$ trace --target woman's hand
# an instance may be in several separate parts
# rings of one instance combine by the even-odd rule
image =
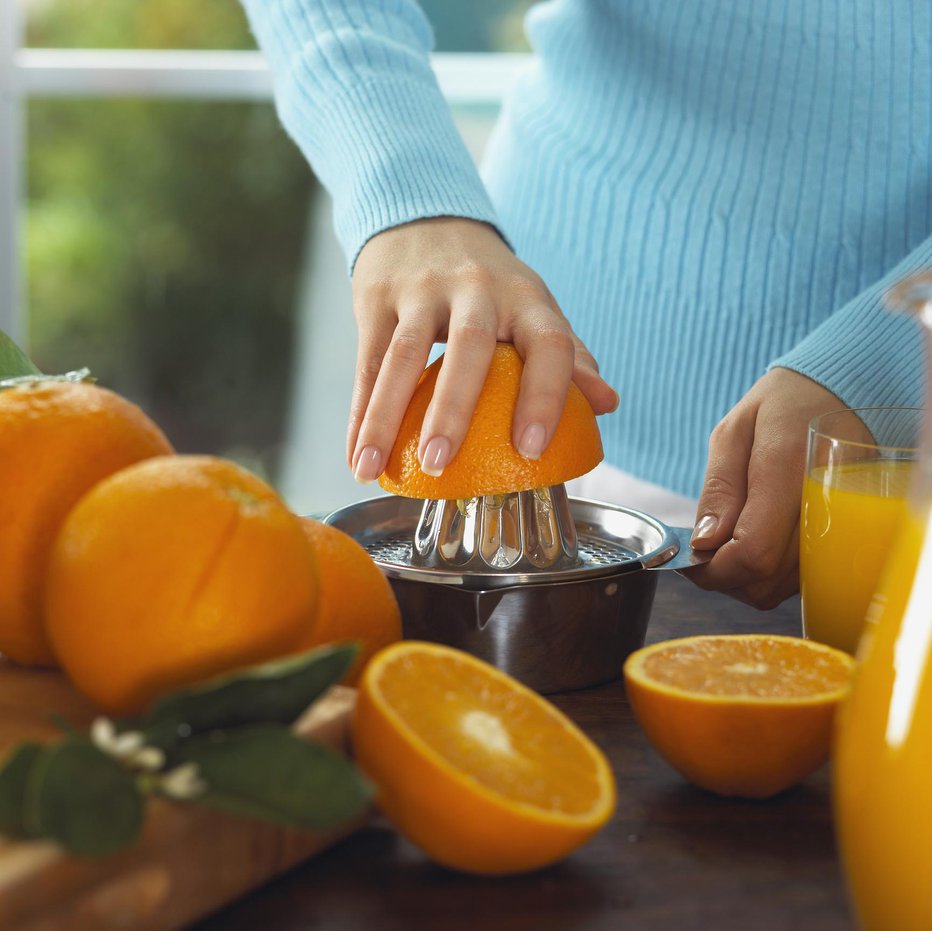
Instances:
[[[618,396],[599,375],[596,361],[574,333],[541,278],[517,259],[493,228],[478,221],[445,217],[411,222],[375,235],[360,252],[353,275],[353,302],[359,337],[355,379],[348,430],[347,459],[357,481],[372,482],[383,472],[404,414],[434,342],[447,342],[445,360],[423,425],[419,456],[424,472],[438,476],[456,453],[464,437],[498,341],[514,343],[525,364],[513,425],[513,444],[526,458],[537,459],[551,440],[562,411],[570,380],[575,380],[598,415],[615,409]]]
[[[710,439],[708,464],[692,542],[696,549],[719,548],[709,563],[686,570],[685,574],[701,588],[722,591],[761,609],[771,609],[798,590],[798,551],[800,507],[806,460],[807,426],[813,416],[845,408],[845,404],[821,385],[790,369],[774,368],[760,379],[715,428]],[[868,429],[853,415],[866,443],[873,442]]]

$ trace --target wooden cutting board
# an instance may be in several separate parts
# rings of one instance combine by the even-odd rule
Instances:
[[[47,841],[12,841],[0,838],[0,928],[21,931],[106,931],[159,931],[181,928],[253,889],[360,827],[367,818],[328,832],[298,832],[195,806],[154,799],[149,801],[145,829],[139,841],[126,851],[104,858],[76,858]],[[62,714],[78,728],[87,726],[95,716],[94,708],[71,688],[60,672],[19,668],[0,657],[0,757],[21,739],[50,740],[61,734],[49,719],[51,713]],[[355,690],[336,686],[295,725],[300,733],[345,752],[348,748],[348,723],[355,701]]]

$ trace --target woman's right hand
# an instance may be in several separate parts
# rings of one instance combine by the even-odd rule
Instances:
[[[358,482],[372,482],[383,472],[404,414],[435,342],[447,342],[444,363],[424,420],[419,451],[423,471],[438,476],[455,455],[467,431],[497,341],[514,343],[525,364],[513,425],[513,444],[522,455],[536,460],[553,437],[571,380],[575,381],[598,415],[617,408],[618,394],[599,376],[597,362],[576,336],[541,278],[513,254],[495,230],[483,222],[443,216],[414,221],[375,235],[360,251],[353,274],[353,302],[359,337],[357,363],[348,430],[347,460]]]

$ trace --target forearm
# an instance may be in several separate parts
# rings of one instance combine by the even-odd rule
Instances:
[[[779,366],[795,370],[818,382],[840,398],[848,407],[917,406],[921,403],[922,375],[921,349],[914,321],[903,315],[889,312],[884,300],[885,294],[895,283],[914,271],[932,266],[932,237],[929,237],[884,276],[836,312],[791,350],[773,362],[771,368]]]
[[[466,217],[495,224],[494,212],[468,152],[457,131],[428,60],[433,40],[430,27],[417,3],[401,0],[375,4],[368,0],[242,0],[254,32],[273,69],[277,109],[283,123],[333,197],[336,231],[352,268],[360,249],[375,233],[414,219],[444,215]]]

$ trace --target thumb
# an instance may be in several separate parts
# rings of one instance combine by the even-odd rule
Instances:
[[[754,437],[754,417],[732,412],[716,426],[710,437],[708,463],[702,490],[697,508],[696,522],[690,543],[697,549],[716,549],[730,539],[747,498],[748,468]]]

